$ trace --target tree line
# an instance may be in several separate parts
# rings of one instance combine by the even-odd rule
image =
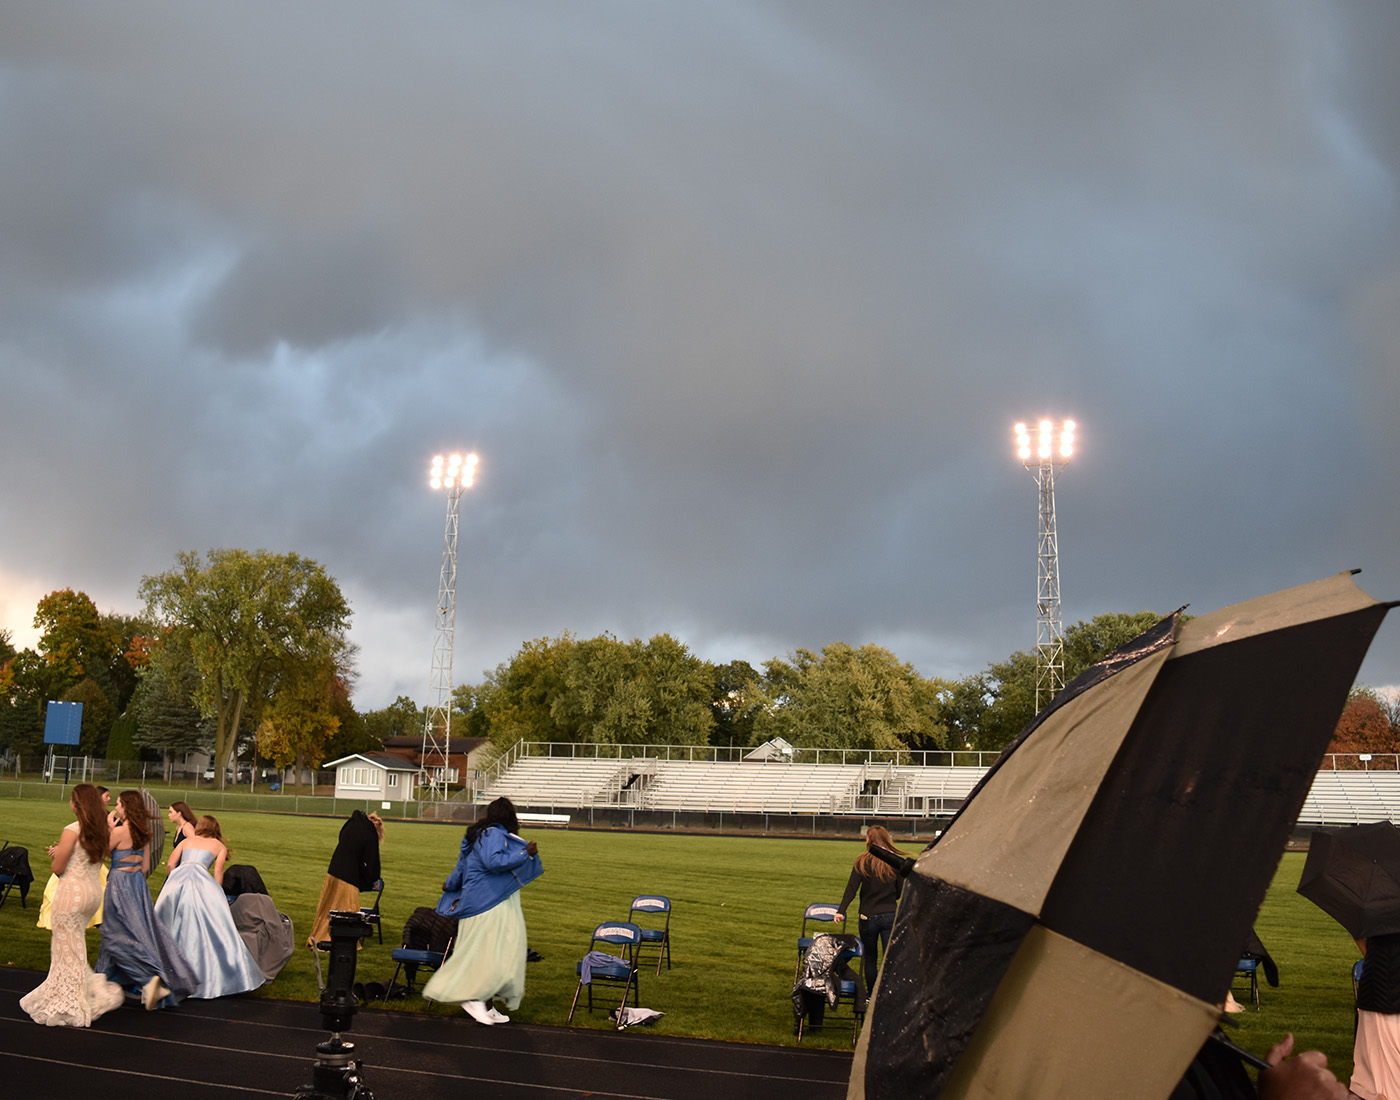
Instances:
[[[387,737],[422,734],[427,710],[405,696],[386,708],[360,713],[352,704],[356,651],[347,638],[351,611],[337,584],[318,563],[292,554],[215,549],[206,557],[182,551],[174,568],[141,580],[142,616],[101,613],[88,595],[65,588],[40,599],[33,624],[41,633],[36,649],[15,650],[11,632],[0,627],[0,754],[40,752],[48,700],[83,702],[80,753],[117,759],[171,760],[191,750],[210,751],[221,780],[238,746],[253,744],[256,757],[280,766],[313,766],[348,753],[379,750]],[[761,662],[703,660],[669,634],[623,641],[608,633],[584,640],[568,634],[529,641],[477,683],[454,687],[452,734],[486,738],[502,749],[518,741],[744,747],[780,737],[795,747],[998,751],[1034,717],[1036,655],[1022,650],[961,679],[926,678],[882,646],[836,642]],[[1360,686],[1347,703],[1331,752],[1400,752],[1400,704]],[[1063,631],[1066,681],[1160,620],[1155,612],[1102,614]]]

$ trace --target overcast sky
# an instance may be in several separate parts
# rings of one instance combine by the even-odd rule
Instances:
[[[1037,488],[1013,454],[1012,422],[1047,415],[1079,422],[1078,453],[1057,484],[1064,624],[1112,611],[1207,610],[1351,568],[1374,597],[1400,599],[1400,65],[1400,4],[1195,0],[951,0],[947,2],[472,2],[124,3],[9,2],[0,14],[0,624],[29,646],[36,600],[58,587],[85,590],[104,611],[138,613],[140,578],[174,567],[177,551],[231,547],[301,553],[325,565],[353,604],[362,711],[406,695],[427,703],[446,500],[425,483],[431,455],[455,447],[480,454],[479,483],[462,501],[454,679],[474,682],[533,637],[672,634],[709,660],[761,660],[838,641],[884,645],[928,676],[962,676],[1036,643]],[[1373,647],[1362,681],[1400,685],[1400,621],[1388,622]]]

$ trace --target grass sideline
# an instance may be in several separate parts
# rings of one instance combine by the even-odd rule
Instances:
[[[849,841],[535,829],[524,832],[539,843],[547,873],[521,893],[531,946],[545,958],[528,966],[525,1000],[513,1016],[525,1022],[563,1025],[575,987],[575,968],[596,922],[623,917],[633,895],[651,891],[671,897],[674,969],[642,972],[641,1004],[667,1013],[655,1028],[668,1034],[780,1044],[793,1043],[789,997],[802,909],[811,901],[838,901],[860,843]],[[1359,953],[1344,930],[1295,891],[1305,856],[1292,851],[1284,856],[1255,927],[1281,969],[1281,987],[1261,989],[1262,1007],[1239,1014],[1235,1039],[1260,1054],[1287,1031],[1296,1033],[1299,1049],[1322,1049],[1343,1083],[1350,1077],[1353,1015],[1349,970]],[[217,814],[233,848],[231,861],[256,865],[277,904],[304,939],[342,819],[226,812]],[[455,860],[462,830],[458,825],[389,821],[384,849],[383,946],[372,938],[360,955],[357,980],[386,982],[393,968],[389,953],[415,906],[434,903]],[[48,966],[49,934],[34,925],[47,868],[43,850],[71,818],[66,805],[0,800],[0,839],[28,847],[36,880],[27,910],[13,896],[0,911],[0,963],[41,970]],[[251,995],[314,1001],[318,993],[311,953],[302,947],[274,982]],[[849,1031],[838,1024],[803,1038],[803,1046],[849,1049]],[[461,1010],[413,998],[389,1006],[448,1015]],[[607,1027],[606,1007],[575,1014],[574,1026]],[[89,931],[90,956],[95,958],[99,931]],[[153,892],[164,882],[163,867],[152,874]]]

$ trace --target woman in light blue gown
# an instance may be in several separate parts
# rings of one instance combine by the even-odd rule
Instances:
[[[172,852],[171,870],[154,908],[158,919],[167,927],[197,975],[198,985],[190,997],[206,1000],[252,990],[264,983],[264,975],[237,930],[221,885],[227,854],[216,819],[207,814],[199,819],[194,834],[186,839]]]
[[[124,988],[140,990],[146,1010],[175,1005],[198,986],[197,976],[166,928],[156,918],[146,878],[150,870],[153,833],[150,817],[140,792],[130,789],[119,796],[116,812],[118,824],[112,828],[110,840],[112,868],[106,889],[105,904],[106,912],[96,970]]]

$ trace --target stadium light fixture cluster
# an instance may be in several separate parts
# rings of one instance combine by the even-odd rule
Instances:
[[[1059,428],[1057,448],[1055,425],[1049,419],[1042,419],[1036,427],[1035,438],[1026,423],[1020,422],[1014,425],[1018,456],[1023,463],[1029,463],[1034,455],[1041,463],[1055,461],[1056,449],[1059,461],[1067,461],[1073,454],[1076,425],[1073,420],[1064,420]]]
[[[445,457],[441,455],[433,456],[429,472],[429,483],[433,489],[469,488],[473,485],[478,459],[475,453],[465,455],[455,454]]]

